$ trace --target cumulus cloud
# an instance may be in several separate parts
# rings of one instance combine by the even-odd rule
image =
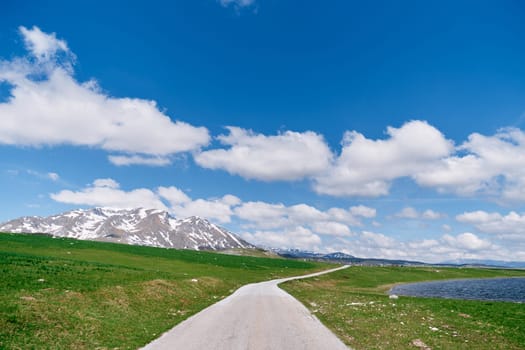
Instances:
[[[324,174],[314,177],[314,188],[316,192],[335,196],[379,196],[388,194],[392,179],[403,177],[409,177],[450,154],[453,150],[453,145],[451,141],[447,140],[441,132],[426,122],[417,120],[406,123],[399,128],[387,127],[388,139],[372,140],[355,131],[346,132],[343,141],[341,153],[332,166],[326,170]]]
[[[412,207],[405,207],[400,211],[393,216],[397,218],[414,219],[435,220],[440,219],[446,216],[444,213],[440,213],[430,209],[424,210],[426,211],[420,212]]]
[[[525,215],[512,211],[505,215],[495,212],[490,213],[483,211],[474,211],[472,212],[466,212],[455,217],[457,221],[473,225],[476,229],[483,233],[494,234],[501,238],[506,239],[525,241]]]
[[[505,128],[500,130],[494,136],[487,136],[476,133],[471,134],[466,142],[458,147],[458,151],[464,155],[455,155],[444,159],[414,176],[418,184],[437,188],[443,191],[455,192],[461,195],[473,195],[481,193],[500,197],[506,201],[525,201],[525,149],[525,132],[515,128]]]
[[[424,219],[431,220],[435,220],[440,219],[446,216],[444,213],[440,213],[430,209],[426,209],[421,215],[422,218]]]
[[[350,208],[350,213],[356,216],[360,216],[366,218],[374,218],[376,215],[376,209],[374,208],[367,207],[363,205],[357,205],[359,206],[354,206]]]
[[[285,248],[319,251],[322,241],[320,237],[305,227],[301,226],[280,231],[263,231],[247,232],[240,234],[244,239],[257,245],[266,247]]]
[[[158,192],[160,196],[168,201],[172,206],[176,206],[187,203],[191,202],[191,198],[183,191],[174,186],[168,187],[159,187]]]
[[[353,234],[348,226],[362,226],[360,217],[371,218],[373,213],[375,217],[375,209],[363,206],[356,206],[348,209],[338,208],[333,208],[323,211],[311,206],[304,204],[300,204],[289,206],[280,203],[276,204],[261,202],[245,202],[235,208],[235,215],[240,219],[245,222],[244,227],[262,230],[277,229],[287,229],[300,227],[305,227],[320,235],[345,236],[349,236]]]
[[[407,241],[401,241],[387,234],[362,229],[359,233],[353,229],[362,225],[361,220],[368,220],[375,217],[375,209],[360,205],[348,208],[333,208],[322,210],[303,203],[288,206],[281,203],[251,202],[244,202],[239,198],[230,194],[215,198],[192,198],[184,191],[174,186],[152,189],[142,188],[123,190],[118,182],[110,178],[100,178],[84,188],[77,191],[65,190],[51,194],[51,198],[59,202],[78,205],[101,206],[120,208],[145,207],[166,210],[178,217],[197,215],[222,224],[231,223],[242,228],[240,232],[242,237],[253,243],[269,247],[295,248],[319,251],[342,251],[349,254],[362,257],[377,257],[438,262],[459,259],[494,259],[507,260],[511,257],[516,260],[525,260],[525,243],[516,237],[524,237],[525,216],[512,212],[504,216],[498,213],[476,212],[468,212],[457,216],[458,221],[475,225],[482,233],[495,233],[497,238],[506,238],[509,234],[515,238],[511,248],[499,245],[486,238],[469,232],[453,235],[448,233],[438,238]]]
[[[287,208],[282,204],[274,204],[259,201],[255,202],[246,202],[234,209],[236,216],[248,222],[255,223],[258,227],[271,228],[281,227],[287,224],[286,212]]]
[[[120,187],[120,184],[114,180],[110,178],[99,178],[101,179],[96,179],[93,183],[93,187],[105,187],[109,188],[116,189]]]
[[[179,217],[199,216],[215,220],[221,223],[229,223],[233,214],[232,206],[241,201],[236,197],[229,195],[227,195],[221,198],[211,199],[199,199],[182,202],[178,204],[172,203],[170,210],[172,213]]]
[[[414,208],[410,207],[405,207],[399,212],[394,215],[395,217],[402,218],[415,219],[419,217],[419,213]]]
[[[369,244],[380,248],[395,248],[397,244],[397,243],[393,238],[383,235],[385,234],[371,232],[367,231],[363,231],[361,235],[361,239]]]
[[[264,135],[236,127],[228,127],[229,134],[217,137],[226,148],[211,149],[195,154],[196,164],[209,169],[221,169],[244,178],[266,181],[291,181],[305,179],[312,181],[312,188],[319,194],[344,197],[366,196],[373,197],[388,195],[393,182],[401,178],[410,178],[420,186],[433,188],[441,192],[451,192],[460,195],[487,195],[502,202],[525,201],[525,132],[515,128],[503,128],[491,137],[475,133],[471,134],[468,139],[457,147],[436,128],[424,121],[414,119],[397,128],[388,126],[385,139],[371,139],[356,131],[348,131],[344,134],[340,154],[334,156],[322,135],[312,132],[300,133],[289,131],[276,135]],[[441,217],[439,213],[428,211],[419,215],[425,219],[437,219]]]
[[[489,240],[483,239],[472,233],[467,232],[456,235],[446,234],[438,238],[404,241],[399,240],[381,233],[372,232],[364,230],[350,238],[340,238],[340,242],[328,247],[329,251],[341,251],[359,257],[413,260],[438,263],[438,262],[455,261],[465,259],[486,259],[509,260],[509,256],[518,261],[525,259],[525,248],[511,249],[495,244]]]
[[[42,146],[68,145],[94,147],[108,151],[122,153],[113,156],[112,162],[120,165],[131,164],[165,165],[168,155],[195,150],[209,143],[208,129],[201,127],[196,127],[181,121],[174,122],[158,108],[155,101],[127,97],[119,98],[110,96],[102,92],[95,80],[80,82],[74,79],[72,69],[74,56],[64,40],[57,39],[55,34],[46,34],[37,27],[30,28],[20,27],[20,31],[29,52],[28,56],[0,62],[0,82],[7,83],[10,88],[8,99],[0,104],[0,144],[37,147]]]
[[[352,234],[348,226],[339,222],[329,221],[319,221],[312,224],[313,231],[319,233],[317,234],[322,234],[334,236],[348,236]]]
[[[233,214],[232,207],[240,203],[240,199],[231,195],[226,195],[221,198],[197,199],[193,200],[183,191],[173,186],[169,187],[159,187],[154,190],[144,188],[140,188],[127,191],[121,189],[119,183],[112,179],[108,178],[104,179],[97,179],[90,185],[85,188],[78,191],[64,190],[50,195],[53,200],[64,203],[80,205],[109,207],[120,208],[132,208],[139,207],[160,209],[165,210],[178,217],[200,216],[221,223],[229,223]]]
[[[164,166],[170,164],[171,160],[167,157],[148,157],[137,155],[133,155],[129,156],[125,155],[112,155],[108,157],[108,158],[111,163],[118,166],[142,165],[153,166]]]
[[[251,131],[236,127],[228,127],[229,134],[217,136],[221,143],[229,148],[204,151],[195,155],[195,160],[200,166],[211,169],[220,169],[225,170],[231,174],[236,174],[248,179],[255,179],[265,181],[288,180],[298,180],[319,173],[329,166],[332,157],[332,153],[321,135],[311,132],[302,133],[287,131],[281,134],[270,136],[255,133]]]
[[[140,188],[127,191],[121,189],[118,182],[110,178],[97,179],[91,184],[77,191],[65,190],[51,194],[51,198],[59,202],[79,205],[100,206],[127,208],[137,207],[156,208],[166,210],[178,217],[199,216],[222,223],[230,223],[234,217],[246,229],[263,232],[270,231],[296,232],[300,227],[310,230],[313,234],[329,236],[352,236],[350,226],[362,226],[362,220],[375,216],[375,209],[361,205],[348,208],[331,208],[324,211],[303,203],[287,206],[281,203],[276,204],[263,202],[244,202],[236,196],[229,194],[216,198],[201,198],[193,199],[184,191],[174,186],[165,187],[161,186],[155,189]]]
[[[53,200],[64,203],[79,205],[97,206],[119,208],[130,208],[141,207],[168,210],[168,209],[156,193],[148,189],[143,188],[126,191],[122,190],[117,182],[112,179],[97,179],[89,186],[79,191],[64,190],[50,195]]]
[[[67,43],[63,40],[57,39],[55,33],[48,34],[41,31],[37,26],[33,26],[33,28],[29,29],[23,26],[18,28],[22,35],[26,49],[30,51],[33,57],[40,61],[46,62],[51,60],[59,53],[70,53]]]
[[[438,246],[439,244],[438,240],[434,239],[423,239],[425,240],[410,242],[409,241],[408,246],[412,249],[427,249]]]
[[[451,246],[463,249],[472,250],[479,250],[488,248],[492,245],[489,241],[481,239],[473,233],[467,233],[463,233],[455,237],[447,234],[443,236],[443,240]]]

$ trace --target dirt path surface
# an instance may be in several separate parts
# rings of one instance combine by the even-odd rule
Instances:
[[[303,276],[293,277],[246,285],[240,288],[227,298],[205,309],[176,326],[142,349],[149,350],[157,349],[190,350],[214,349],[219,350],[287,350],[328,349],[332,350],[349,349],[334,334],[318,321],[300,302],[278,287],[279,283],[295,279],[312,277],[332,272],[349,266],[345,266],[338,268]]]

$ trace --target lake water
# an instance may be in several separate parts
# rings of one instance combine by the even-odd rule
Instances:
[[[517,302],[525,303],[525,278],[497,278],[493,279],[476,279],[454,280],[427,282],[398,285],[391,289],[389,294],[423,297],[434,297],[460,299],[504,301]]]

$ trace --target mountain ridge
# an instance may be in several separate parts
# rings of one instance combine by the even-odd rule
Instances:
[[[325,253],[314,252],[297,249],[289,249],[271,248],[272,251],[282,257],[294,259],[305,259],[309,260],[348,264],[378,266],[385,265],[394,266],[424,266],[447,267],[467,267],[502,268],[517,268],[521,269],[525,268],[525,262],[521,261],[480,260],[469,259],[432,263],[412,260],[377,258],[366,258],[358,257],[341,252]]]
[[[21,217],[0,224],[0,231],[16,233],[42,233],[57,237],[65,237],[86,240],[91,240],[179,249],[210,250],[221,250],[235,248],[254,248],[256,247],[227,230],[214,224],[203,218],[195,216],[182,219],[176,219],[167,212],[162,210],[141,208],[121,209],[98,207],[89,209],[77,209],[46,217],[32,216]]]

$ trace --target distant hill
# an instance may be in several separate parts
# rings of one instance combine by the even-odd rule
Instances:
[[[207,220],[196,216],[183,219],[176,219],[167,212],[162,210],[138,208],[132,209],[95,208],[84,210],[75,210],[47,217],[23,217],[0,224],[0,232],[25,233],[43,233],[58,237],[66,237],[84,240],[104,241],[149,246],[169,248],[203,250],[222,250],[236,248],[255,248],[254,246],[225,229],[211,223]]]
[[[412,266],[429,265],[422,262],[415,261],[369,258],[360,258],[340,252],[331,253],[327,254],[311,252],[294,249],[272,249],[278,254],[283,257],[289,258],[315,260],[341,263],[345,263],[369,265],[391,265]]]
[[[375,258],[363,258],[357,257],[340,252],[326,254],[299,250],[297,249],[272,249],[274,252],[283,257],[297,259],[303,259],[321,261],[367,265],[373,266],[378,265],[416,266],[425,266],[459,267],[463,266],[482,267],[491,268],[489,267],[510,268],[525,268],[525,262],[490,260],[473,260],[465,259],[435,263],[426,263],[417,261]]]
[[[458,260],[447,261],[442,264],[446,264],[462,265],[483,266],[496,267],[515,268],[525,268],[525,262],[511,261],[492,260],[488,259],[483,260],[479,259],[456,259]]]

